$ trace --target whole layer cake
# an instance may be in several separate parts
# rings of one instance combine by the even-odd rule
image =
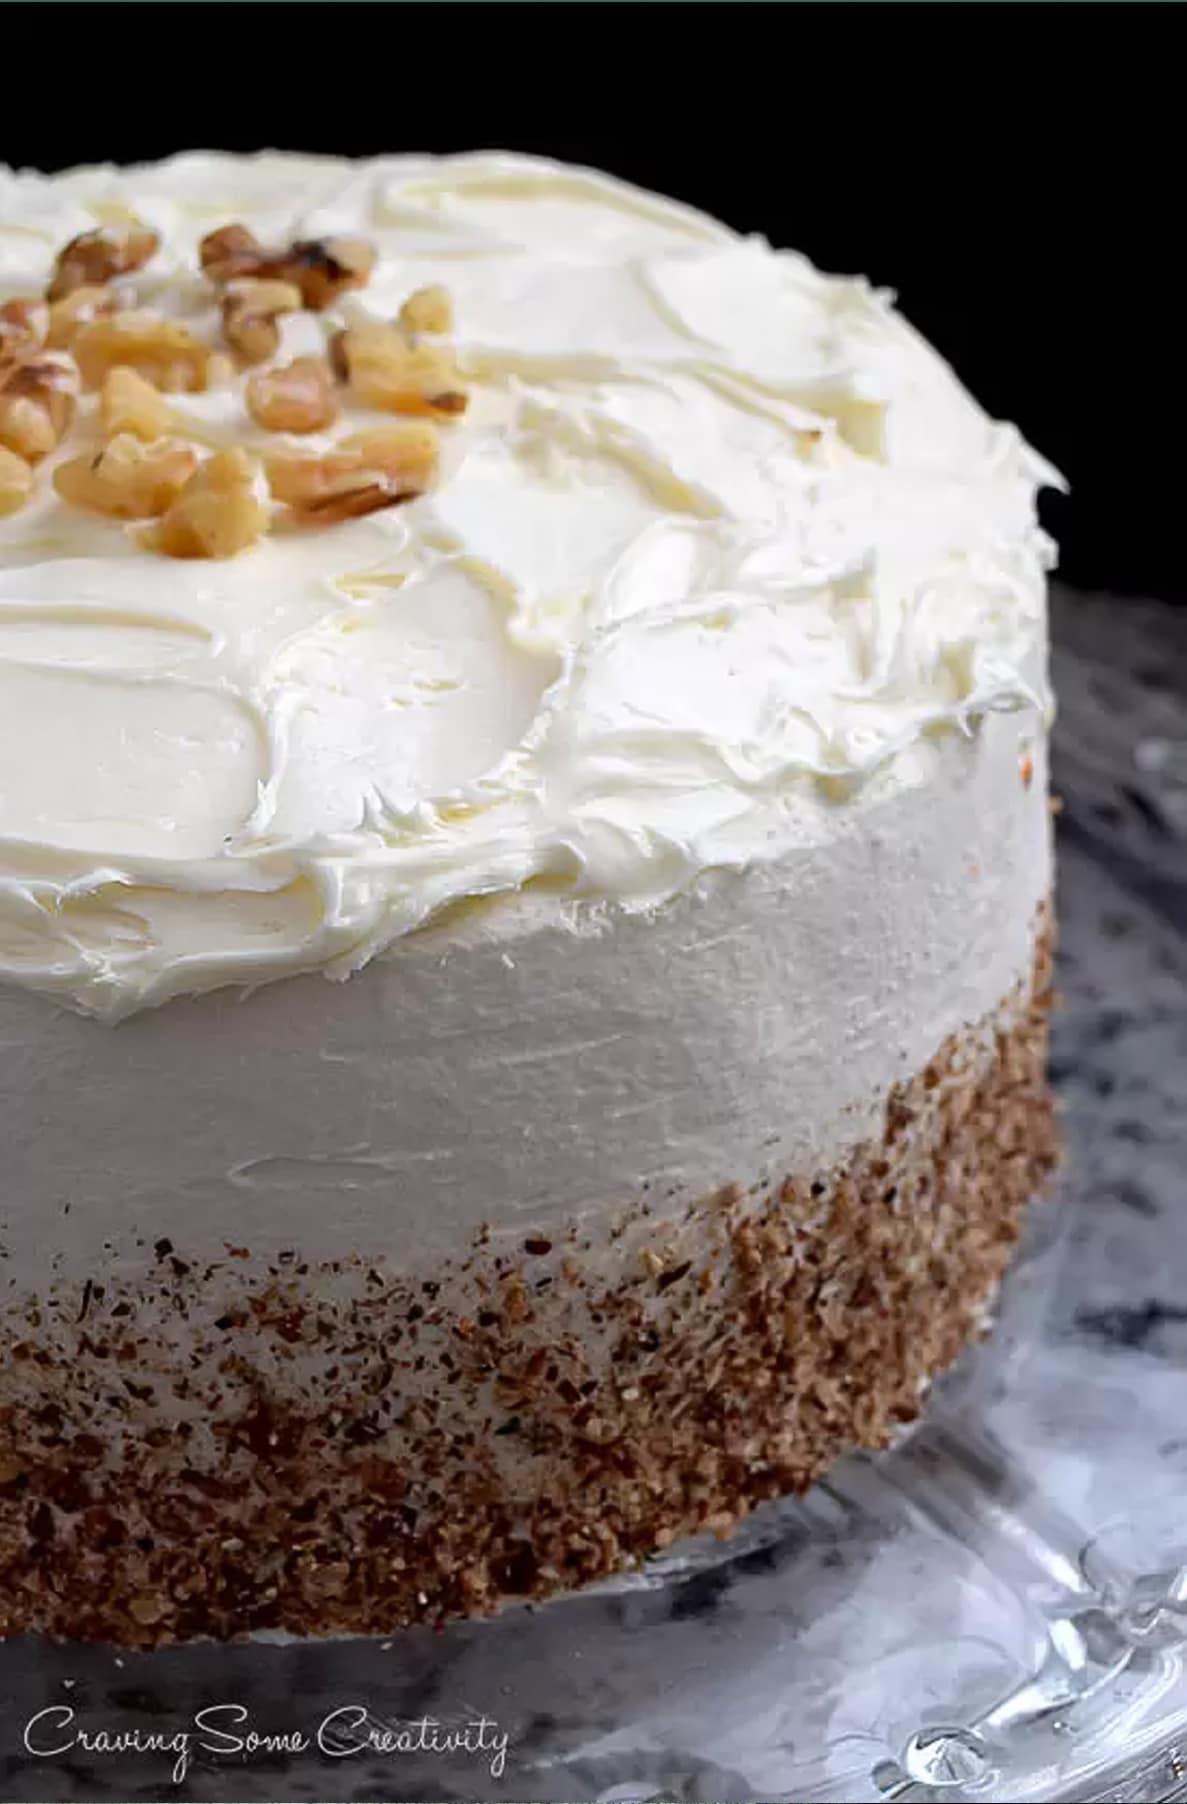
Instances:
[[[146,168],[0,174],[0,1125],[0,1628],[137,1643],[258,1631],[370,1633],[575,1587],[808,1484],[845,1450],[883,1445],[984,1317],[1054,1143],[1044,1067],[1050,913],[1044,540],[1033,503],[1051,473],[1010,427],[992,424],[882,294],[600,174],[502,154],[372,161],[191,155]]]

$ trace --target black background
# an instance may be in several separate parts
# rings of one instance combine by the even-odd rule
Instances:
[[[902,306],[996,417],[1015,420],[1071,481],[1072,498],[1044,500],[1044,518],[1060,540],[1062,574],[1084,587],[1185,597],[1180,538],[1184,465],[1183,137],[1179,6],[1134,4],[614,4],[338,4],[34,5],[4,7],[5,160],[53,169],[79,161],[144,159],[188,147],[311,149],[352,153],[509,147],[590,163],[689,201],[840,272],[862,272],[897,291]]]

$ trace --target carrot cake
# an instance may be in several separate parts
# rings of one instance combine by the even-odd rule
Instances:
[[[381,1632],[573,1588],[808,1484],[846,1450],[882,1445],[977,1329],[1054,1152],[1045,1058],[1050,938],[1045,575],[1052,559],[1034,497],[1055,476],[1010,426],[992,423],[881,292],[598,173],[508,154],[341,160],[192,154],[147,167],[0,173],[0,1422],[0,1632],[141,1644],[278,1629],[307,1635]]]

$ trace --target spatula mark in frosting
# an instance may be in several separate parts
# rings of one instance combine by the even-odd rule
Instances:
[[[1013,430],[994,426],[882,295],[612,179],[521,157],[477,156],[345,162],[188,156],[156,169],[8,179],[3,266],[13,290],[40,292],[56,248],[119,203],[160,235],[151,300],[195,320],[197,243],[214,227],[239,219],[264,243],[363,234],[379,254],[369,287],[347,303],[281,321],[281,359],[315,354],[350,317],[389,318],[412,290],[447,285],[471,408],[452,433],[439,488],[396,512],[347,521],[327,533],[275,534],[229,564],[169,570],[169,613],[185,621],[174,666],[139,642],[122,657],[180,685],[127,688],[155,698],[132,764],[117,699],[48,737],[34,721],[41,819],[23,821],[22,866],[52,901],[68,840],[71,885],[168,886],[143,955],[105,967],[101,948],[81,955],[47,905],[40,918],[46,951],[34,986],[108,1019],[181,993],[316,968],[340,977],[466,897],[515,895],[543,875],[592,905],[652,909],[720,870],[842,836],[852,808],[925,780],[937,743],[999,709],[1046,710],[1042,593],[1051,548],[1035,524],[1034,489],[1054,475]],[[81,516],[59,544],[38,500],[0,531],[0,559],[41,597],[96,605],[161,614],[157,559],[129,555],[121,528]],[[243,432],[235,398],[214,390],[175,403],[211,440]],[[264,949],[247,929],[248,897],[300,887],[312,904],[281,913]],[[67,671],[28,671],[10,657],[0,668],[35,715],[32,685],[73,680]],[[222,711],[223,725],[179,732],[179,709]],[[221,944],[202,926],[212,892],[224,898]],[[89,793],[86,834],[72,831],[72,793]],[[210,827],[175,857],[193,816]]]

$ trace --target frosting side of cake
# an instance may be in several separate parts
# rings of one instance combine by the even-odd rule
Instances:
[[[597,912],[651,915],[714,874],[767,865],[797,898],[794,958],[848,924],[836,908],[855,834],[884,807],[922,816],[1004,713],[1037,745],[1046,712],[1044,577],[1050,547],[1035,525],[1034,489],[1053,475],[1009,427],[991,424],[883,296],[609,178],[520,157],[393,158],[371,163],[194,155],[144,169],[0,175],[0,291],[36,296],[68,238],[131,211],[160,235],[161,248],[134,280],[137,300],[211,332],[217,312],[197,261],[202,236],[234,219],[266,238],[358,233],[378,254],[368,286],[322,312],[284,318],[278,357],[317,353],[350,321],[390,318],[410,291],[441,283],[451,293],[471,406],[450,434],[440,481],[419,500],[320,532],[275,533],[227,562],[174,563],[139,551],[127,526],[64,506],[40,471],[34,496],[0,528],[0,979],[112,1021],[173,998],[317,970],[342,978],[432,922],[436,934],[484,898],[521,899],[482,931],[515,935],[515,918],[570,938],[574,964],[597,963]],[[168,404],[210,446],[257,441],[236,393],[171,394]],[[923,913],[951,882],[940,847],[902,873]],[[1000,759],[992,806],[1015,804],[1022,746]],[[1045,851],[1025,875],[1026,917],[1045,887]],[[987,993],[937,1029],[983,1013]],[[813,1006],[812,974],[796,970],[796,990]]]
[[[710,879],[655,914],[565,928],[543,899],[499,900],[401,940],[347,985],[300,977],[243,997],[229,991],[146,1012],[112,1030],[15,989],[0,992],[0,1036],[9,1050],[0,1114],[7,1178],[0,1204],[0,1280],[11,1297],[40,1291],[54,1279],[88,1273],[115,1240],[149,1283],[153,1244],[163,1236],[213,1259],[247,1236],[260,1257],[296,1247],[310,1259],[379,1247],[401,1268],[423,1269],[465,1247],[484,1223],[499,1243],[599,1219],[623,1197],[650,1194],[658,1204],[691,1201],[715,1185],[835,1169],[881,1130],[889,1090],[918,1072],[946,1039],[991,1015],[1030,970],[1036,917],[1051,885],[1044,748],[1024,715],[994,715],[974,738],[951,737],[936,749],[936,781],[867,808],[829,848]]]
[[[0,1314],[5,1380],[0,1426],[0,1632],[140,1645],[279,1629],[303,1635],[380,1633],[570,1588],[617,1571],[702,1530],[724,1536],[759,1502],[806,1487],[845,1451],[883,1446],[918,1412],[928,1383],[981,1328],[1029,1199],[1049,1178],[1056,1146],[1045,1064],[1051,933],[1040,910],[1032,967],[988,1018],[945,1040],[925,1065],[889,1090],[876,1133],[836,1172],[789,1171],[700,1193],[683,1205],[645,1191],[597,1212],[498,1237],[478,1231],[451,1258],[409,1264],[406,1245],[389,1240],[321,1260],[261,1249],[250,1220],[215,1260],[199,1251],[196,1219],[124,1261],[124,1240],[33,1298],[10,1297]]]

